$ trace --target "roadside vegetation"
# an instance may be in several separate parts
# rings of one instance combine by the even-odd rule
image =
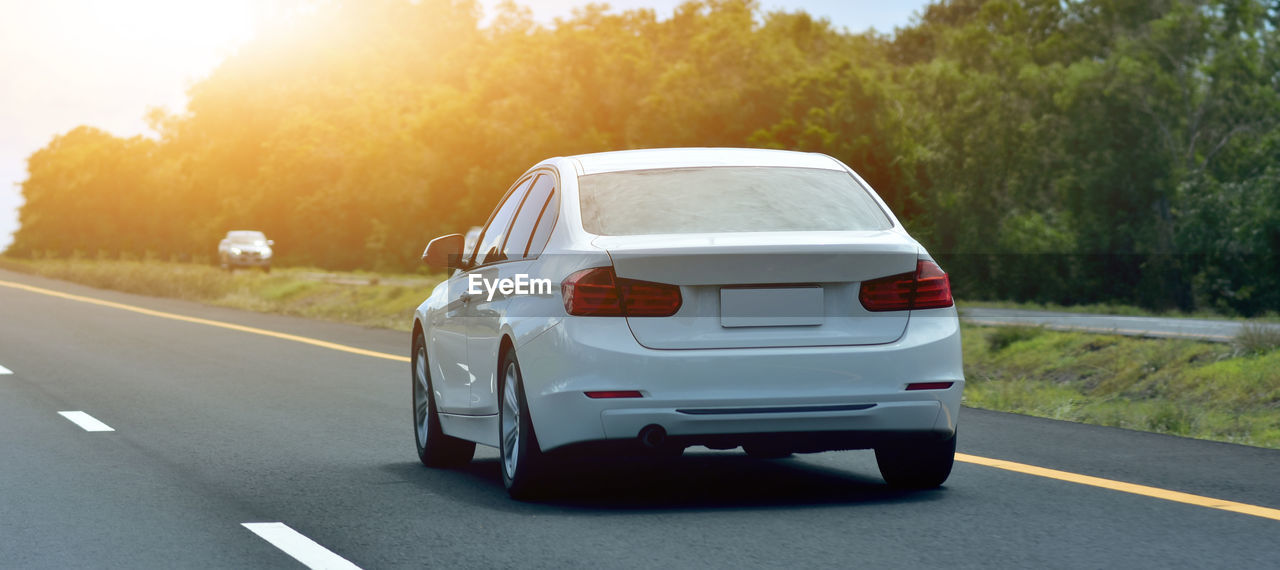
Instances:
[[[862,174],[951,275],[961,298],[1082,304],[1101,303],[1255,316],[1280,307],[1280,46],[1280,3],[1263,0],[937,0],[892,34],[847,31],[803,12],[770,11],[761,0],[686,1],[668,16],[651,10],[608,11],[602,3],[589,4],[552,23],[538,23],[519,3],[460,0],[331,0],[281,8],[285,29],[264,28],[189,90],[187,107],[147,115],[156,137],[119,137],[89,126],[74,127],[28,157],[19,227],[8,254],[23,257],[79,251],[200,256],[229,229],[257,229],[276,241],[280,265],[412,272],[427,239],[481,223],[520,172],[543,158],[597,151],[668,146],[745,146],[822,152],[843,160]]]
[[[972,407],[1026,414],[1049,418],[1275,448],[1280,448],[1280,335],[1260,327],[1247,327],[1232,344],[1049,331],[1033,327],[982,327],[965,325],[963,337],[966,378],[965,404]]]
[[[160,297],[175,298],[246,310],[312,318],[406,331],[410,329],[413,310],[424,300],[442,275],[392,275],[357,272],[323,272],[310,268],[277,268],[268,273],[254,269],[227,271],[209,263],[173,263],[154,260],[105,260],[77,258],[22,260],[0,257],[0,268],[69,281],[100,288]]]

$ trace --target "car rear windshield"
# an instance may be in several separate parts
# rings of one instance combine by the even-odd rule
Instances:
[[[892,223],[870,193],[847,172],[821,169],[782,167],[698,167],[614,172],[583,176],[579,180],[580,203],[584,230],[599,235],[631,235],[792,231],[848,231],[889,229]]]

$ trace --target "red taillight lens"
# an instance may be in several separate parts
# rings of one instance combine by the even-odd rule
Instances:
[[[868,311],[893,311],[950,307],[953,303],[948,277],[934,261],[918,260],[916,273],[905,273],[863,282],[859,292],[859,300]]]
[[[624,313],[628,316],[670,316],[676,313],[682,304],[682,299],[679,287],[674,285],[619,278],[618,283],[622,293]]]
[[[859,292],[859,299],[862,305],[869,311],[892,311],[907,310],[911,308],[911,301],[915,287],[915,279],[913,274],[907,273],[862,282]]]
[[[916,279],[917,283],[912,309],[946,308],[954,305],[949,284],[949,277],[935,262],[920,260],[917,265]]]
[[[565,309],[572,316],[625,316],[634,317],[657,316],[671,316],[678,311],[682,303],[679,286],[617,277],[611,266],[584,270],[574,273],[563,281],[562,288]]]
[[[622,316],[622,305],[613,268],[595,268],[577,272],[571,275],[562,282],[562,292],[565,309],[570,315],[585,316]]]

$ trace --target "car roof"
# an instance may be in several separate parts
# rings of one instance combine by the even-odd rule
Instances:
[[[664,148],[607,152],[578,155],[566,158],[576,163],[580,174],[587,175],[618,171],[719,166],[756,166],[813,168],[833,170],[845,170],[843,164],[824,154],[777,150],[734,148]]]

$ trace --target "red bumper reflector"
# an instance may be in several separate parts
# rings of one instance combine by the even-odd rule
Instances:
[[[909,391],[922,390],[944,390],[950,388],[953,384],[953,382],[923,382],[921,383],[909,383],[905,389]]]
[[[630,390],[620,390],[616,391],[588,391],[584,392],[587,397],[595,399],[606,398],[638,398],[643,397],[640,391]]]

